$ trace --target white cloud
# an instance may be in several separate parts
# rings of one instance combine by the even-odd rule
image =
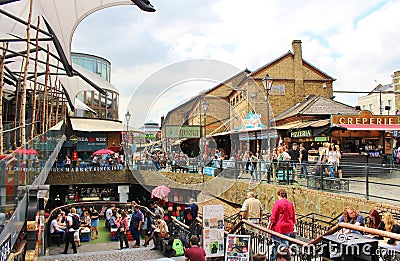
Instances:
[[[103,10],[84,20],[82,25],[78,26],[74,39],[73,50],[86,52],[102,56],[110,60],[112,64],[112,83],[121,90],[120,103],[120,115],[124,114],[128,98],[139,84],[156,70],[168,64],[194,58],[209,58],[231,64],[242,69],[247,68],[253,70],[273,60],[291,49],[291,40],[300,39],[303,43],[303,57],[310,63],[338,80],[334,84],[334,90],[371,90],[377,83],[390,84],[393,71],[399,70],[400,60],[400,47],[397,42],[400,37],[400,17],[397,13],[400,8],[400,0],[385,1],[375,0],[368,1],[356,0],[322,1],[315,0],[305,1],[279,1],[202,0],[183,1],[179,0],[161,1],[152,0],[153,5],[158,9],[155,13],[144,13],[134,7],[126,6]],[[335,94],[338,100],[351,105],[355,104],[357,95],[347,95]],[[171,99],[171,104],[177,104],[177,99]]]

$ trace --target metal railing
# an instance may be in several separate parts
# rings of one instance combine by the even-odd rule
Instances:
[[[45,133],[36,137],[24,146],[5,156],[0,162],[0,199],[1,207],[0,212],[6,213],[6,224],[0,235],[0,242],[4,242],[11,234],[11,246],[15,243],[26,221],[26,212],[28,201],[27,194],[28,188],[32,185],[43,185],[58,154],[65,139],[65,136],[61,130],[50,130]]]
[[[202,160],[195,159],[190,160],[168,161],[161,169],[160,171],[196,173],[213,176],[218,176],[223,178],[257,182],[262,183],[278,183],[283,185],[294,184],[312,189],[327,191],[337,193],[353,195],[369,199],[379,199],[385,202],[399,204],[400,199],[391,195],[400,193],[400,168],[396,166],[392,167],[386,164],[373,164],[368,162],[351,164],[351,163],[342,164],[343,174],[344,178],[339,178],[337,173],[332,177],[326,172],[324,164],[318,163],[306,163],[307,175],[302,174],[302,164],[291,161],[271,162],[266,162],[261,160],[256,162],[248,162],[224,160],[210,160],[205,168]],[[136,160],[130,167],[136,170],[158,171],[152,159],[147,160]]]

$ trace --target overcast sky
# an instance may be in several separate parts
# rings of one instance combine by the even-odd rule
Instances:
[[[334,91],[342,90],[351,91],[370,91],[378,84],[389,84],[394,71],[400,70],[400,0],[392,1],[364,0],[340,0],[334,1],[306,0],[248,0],[151,0],[157,11],[153,13],[146,13],[133,6],[118,6],[99,11],[84,19],[75,32],[72,44],[72,51],[94,54],[108,59],[112,64],[111,83],[120,90],[120,119],[123,120],[129,100],[139,85],[155,72],[166,66],[191,59],[210,59],[229,64],[241,70],[246,68],[254,70],[279,57],[291,49],[292,40],[302,40],[303,58],[324,72],[336,79],[333,86]],[[147,113],[146,120],[160,121],[159,117],[178,104],[180,100],[190,97],[203,89],[212,87],[216,83],[204,82],[204,84],[194,84],[190,87],[179,86],[168,95],[168,104],[160,102],[160,106],[153,106],[152,111]],[[361,94],[347,95],[334,94],[337,100],[353,106]],[[141,126],[143,122],[133,125]]]

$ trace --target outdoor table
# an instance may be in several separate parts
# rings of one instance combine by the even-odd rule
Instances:
[[[336,234],[325,236],[323,236],[322,244],[323,250],[323,260],[334,260],[355,261],[360,260],[375,261],[379,261],[379,257],[380,256],[376,255],[378,247],[378,240],[374,238],[366,237],[362,235],[354,233],[350,233],[346,234]]]

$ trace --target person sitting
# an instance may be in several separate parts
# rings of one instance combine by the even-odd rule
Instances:
[[[385,230],[385,225],[380,215],[377,210],[373,209],[369,211],[369,220],[367,226],[367,227],[380,230]],[[367,234],[366,236],[371,237],[375,237],[381,240],[383,237],[376,235],[371,234]]]
[[[64,243],[65,241],[65,231],[60,227],[58,223],[61,217],[61,214],[59,214],[58,216],[51,221],[50,228],[50,234],[53,235],[60,235],[60,239],[61,243]]]
[[[339,220],[339,223],[343,223],[342,222],[351,224],[359,226],[364,226],[364,219],[362,215],[358,213],[356,209],[350,206],[348,206],[344,208],[343,215],[342,215]],[[361,232],[344,228],[341,231],[341,233],[354,233],[361,234]]]
[[[400,224],[399,226],[393,217],[393,215],[389,212],[387,212],[383,214],[383,221],[385,226],[385,230],[393,233],[400,234]],[[398,251],[400,250],[400,243],[398,242],[394,239],[390,238],[385,243],[385,240],[380,240],[379,243],[379,247],[389,248],[393,248]]]
[[[153,230],[154,229],[151,235],[145,243],[144,246],[146,246],[148,245],[150,240],[153,239],[154,245],[154,247],[150,250],[154,250],[157,249],[159,238],[166,238],[170,237],[168,235],[169,232],[168,227],[165,221],[161,219],[160,215],[156,215],[155,218],[156,219],[155,222],[156,225],[152,225]]]

